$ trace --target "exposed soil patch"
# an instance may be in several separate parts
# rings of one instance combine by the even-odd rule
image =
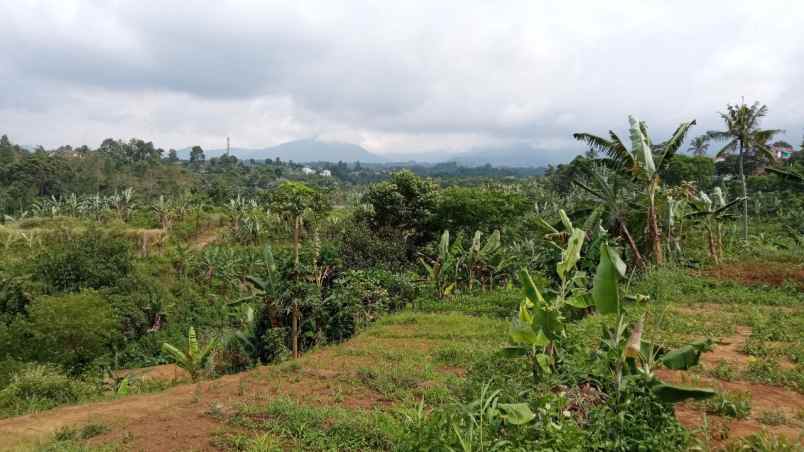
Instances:
[[[95,445],[119,441],[129,450],[167,451],[172,450],[214,450],[210,443],[211,436],[225,428],[222,420],[227,412],[233,411],[242,403],[262,403],[278,396],[289,397],[302,403],[334,405],[360,410],[386,407],[392,403],[381,394],[359,383],[354,377],[362,367],[377,361],[377,357],[367,356],[364,350],[372,342],[381,341],[382,348],[373,348],[388,353],[406,353],[427,352],[443,342],[432,340],[416,340],[412,351],[409,339],[378,338],[367,335],[362,335],[343,346],[323,348],[305,355],[294,364],[262,367],[246,373],[231,375],[198,384],[183,384],[159,393],[126,397],[117,400],[65,407],[31,415],[0,420],[0,450],[11,449],[24,443],[47,438],[55,431],[64,427],[72,427],[92,422],[100,422],[111,427],[111,431],[92,440]],[[174,365],[129,371],[139,377],[171,380],[181,373]],[[416,335],[414,330],[394,327],[394,332]],[[463,370],[448,368],[443,373],[459,374]]]
[[[735,281],[748,286],[756,285],[781,286],[788,282],[797,286],[800,290],[804,292],[804,265],[798,265],[790,263],[774,262],[746,262],[742,263],[731,263],[719,265],[702,271],[702,275],[717,279]]]
[[[708,415],[710,438],[717,445],[722,445],[732,441],[764,430],[772,434],[783,436],[793,441],[801,441],[804,433],[801,423],[797,420],[797,416],[804,411],[804,395],[785,388],[741,381],[726,381],[685,372],[662,369],[656,372],[658,377],[665,381],[686,385],[712,388],[724,393],[751,393],[751,414],[745,419],[738,419]],[[735,368],[743,369],[748,363],[749,357],[741,351],[751,332],[750,328],[743,326],[736,326],[736,335],[721,339],[712,352],[702,354],[701,365],[708,368],[716,367],[722,361]],[[704,412],[699,404],[691,401],[676,405],[676,416],[683,425],[692,430],[701,429],[704,425]],[[763,425],[758,418],[764,412],[782,413],[790,421],[782,425]]]

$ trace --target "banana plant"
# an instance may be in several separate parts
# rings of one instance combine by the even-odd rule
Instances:
[[[430,259],[424,256],[420,257],[419,261],[424,268],[427,274],[427,280],[435,286],[437,298],[443,298],[451,294],[456,289],[456,271],[460,266],[462,259],[462,252],[459,240],[455,240],[451,245],[449,231],[445,230],[442,234],[438,247],[438,256],[434,259]]]
[[[609,139],[586,133],[573,133],[574,138],[587,144],[594,149],[608,154],[610,164],[631,177],[644,187],[648,202],[646,222],[647,226],[647,237],[656,264],[663,264],[663,252],[661,242],[661,232],[658,225],[656,199],[661,183],[660,174],[669,167],[670,162],[683,143],[690,128],[696,124],[695,120],[680,124],[671,137],[666,141],[659,145],[660,153],[654,157],[654,146],[648,134],[647,125],[643,122],[629,115],[629,135],[631,143],[630,149],[626,147],[622,140],[612,131],[609,132]]]
[[[633,325],[628,325],[619,291],[619,281],[625,274],[625,265],[616,252],[609,244],[602,243],[600,253],[600,260],[594,280],[593,295],[598,312],[604,315],[607,321],[599,352],[609,359],[617,388],[621,389],[626,383],[646,384],[658,399],[668,403],[674,403],[689,399],[704,399],[716,395],[713,390],[673,385],[660,380],[652,371],[660,365],[673,370],[686,370],[698,364],[702,352],[711,350],[712,341],[708,339],[692,343],[674,350],[667,350],[643,339],[644,316]]]
[[[525,300],[520,304],[518,316],[513,320],[510,332],[510,338],[514,345],[505,349],[508,356],[528,356],[531,360],[534,380],[538,381],[540,373],[550,373],[554,363],[555,343],[564,333],[564,318],[561,311],[565,305],[583,309],[589,306],[585,280],[586,276],[585,272],[575,272],[570,276],[581,257],[581,251],[586,235],[584,231],[574,227],[565,212],[561,209],[560,216],[568,237],[566,245],[562,250],[562,260],[557,263],[556,270],[561,281],[556,296],[548,301],[537,287],[527,269],[520,270],[520,280],[523,286]]]
[[[483,288],[483,274],[486,274],[486,280],[490,288],[494,281],[495,275],[501,271],[510,260],[502,255],[502,248],[499,230],[496,230],[486,239],[485,243],[482,243],[482,231],[476,231],[471,245],[467,251],[464,259],[468,275],[468,288],[470,291],[474,288],[474,284],[479,283]]]
[[[172,207],[169,201],[162,195],[160,195],[159,200],[152,205],[151,208],[152,212],[156,215],[160,225],[160,227],[163,231],[167,231],[171,226],[173,215]]]
[[[207,366],[211,359],[213,353],[219,344],[215,337],[202,348],[199,345],[194,327],[190,327],[188,331],[188,345],[186,353],[176,347],[168,343],[163,343],[161,348],[163,353],[171,356],[176,361],[176,365],[188,372],[193,382],[196,382],[201,376],[202,372]]]
[[[713,192],[714,202],[703,190],[699,195],[690,205],[694,211],[688,214],[687,217],[702,222],[707,235],[708,253],[715,263],[719,264],[723,254],[722,234],[722,220],[735,215],[728,212],[733,206],[743,201],[742,196],[727,203],[720,187],[716,187]]]

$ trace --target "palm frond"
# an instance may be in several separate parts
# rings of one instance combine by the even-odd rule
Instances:
[[[737,139],[733,139],[732,141],[728,143],[716,153],[717,158],[722,158],[729,154],[733,152],[737,149],[738,141]]]
[[[663,146],[664,150],[658,161],[657,166],[658,170],[661,171],[666,168],[685,140],[690,128],[696,125],[696,120],[680,124],[669,140]]]

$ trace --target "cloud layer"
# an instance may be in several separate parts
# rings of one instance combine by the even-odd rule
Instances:
[[[228,134],[239,147],[260,147],[308,137],[354,142],[376,152],[415,152],[434,149],[457,151],[477,146],[526,141],[558,159],[580,151],[569,135],[578,130],[600,132],[624,126],[629,112],[645,119],[660,138],[682,120],[698,118],[698,131],[719,127],[716,111],[744,96],[747,101],[760,100],[772,109],[768,125],[789,130],[787,140],[798,144],[804,124],[804,49],[804,4],[793,2],[715,2],[492,2],[482,1],[408,2],[126,1],[19,1],[1,3],[0,52],[5,60],[0,67],[0,133],[8,133],[16,142],[53,146],[65,143],[97,145],[104,137],[143,137],[165,147],[222,146]]]

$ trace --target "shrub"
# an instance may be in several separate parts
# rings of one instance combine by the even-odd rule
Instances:
[[[119,336],[119,327],[111,308],[105,300],[95,291],[87,290],[79,293],[60,296],[49,296],[33,301],[29,311],[29,319],[21,322],[25,322],[30,338],[31,357],[37,361],[59,363],[70,373],[79,373],[102,354],[109,352],[112,344]],[[18,343],[24,343],[21,339]]]
[[[377,276],[379,272],[375,271],[351,270],[343,274],[336,280],[334,289],[324,304],[324,313],[326,317],[325,335],[329,341],[340,341],[352,336],[360,325],[364,325],[373,320],[382,313],[387,311],[390,303],[390,297],[387,289],[382,286],[381,281]]]
[[[88,398],[97,393],[97,388],[93,385],[67,376],[54,367],[46,365],[32,365],[14,374],[9,385],[0,392],[0,414],[7,415],[17,415],[35,411],[48,409],[61,405],[75,403]]]
[[[403,231],[390,227],[379,227],[373,230],[364,221],[352,220],[344,227],[339,241],[340,245],[340,254],[344,264],[347,268],[362,269],[377,267],[385,268],[391,270],[399,270],[411,265],[414,252],[406,240]]]
[[[101,233],[96,230],[90,230],[76,238],[63,237],[39,255],[34,265],[34,276],[47,285],[46,289],[51,292],[65,291],[75,291],[86,288],[95,289],[114,286],[118,279],[127,275],[132,267],[129,243],[123,238]]]

